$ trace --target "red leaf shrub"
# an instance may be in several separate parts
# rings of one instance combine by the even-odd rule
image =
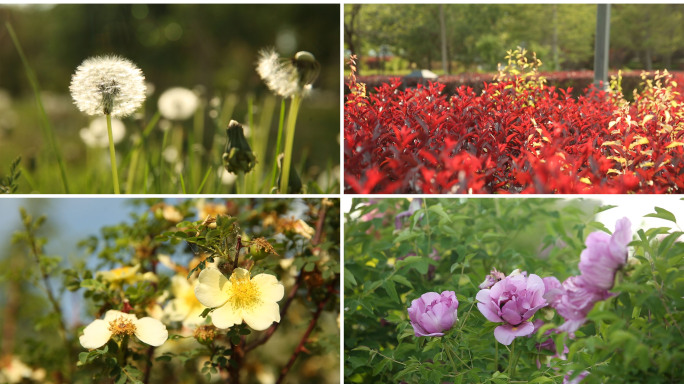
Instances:
[[[589,87],[594,81],[594,72],[589,70],[579,70],[577,71],[567,71],[541,72],[540,75],[545,78],[547,85],[565,89],[572,88],[572,92],[573,96],[577,97],[581,95],[583,90]],[[456,93],[456,89],[462,86],[471,87],[476,93],[480,93],[484,88],[484,83],[493,81],[495,75],[491,73],[465,73],[456,75],[444,75],[440,76],[438,81],[445,85],[444,93],[448,95],[452,95]],[[637,88],[642,79],[641,77],[642,71],[631,70],[621,72],[622,80],[622,86],[627,96],[631,99],[632,91]],[[374,89],[381,86],[384,83],[388,83],[396,76],[384,75],[369,75],[367,76],[357,76],[358,81],[365,84],[370,89]],[[405,78],[402,83],[402,88],[415,87],[423,80],[415,78]],[[618,76],[618,71],[611,71],[609,75],[614,76]],[[344,89],[348,93],[348,87]]]
[[[619,92],[607,92],[588,87],[582,95],[573,98],[572,90],[541,85],[522,76],[491,82],[484,82],[482,92],[476,92],[469,86],[459,86],[449,98],[444,93],[445,84],[431,83],[401,90],[401,80],[394,78],[366,96],[365,87],[352,79],[348,85],[351,92],[346,96],[344,123],[345,147],[345,191],[349,193],[681,193],[684,187],[684,101],[671,74],[656,74],[653,80],[644,77],[644,90],[629,104]],[[684,76],[674,75],[680,82],[684,82]]]

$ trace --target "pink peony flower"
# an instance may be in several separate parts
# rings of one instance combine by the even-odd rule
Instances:
[[[571,276],[560,285],[555,277],[544,278],[546,289],[545,298],[551,307],[556,309],[559,314],[565,318],[565,323],[558,327],[559,330],[571,333],[575,331],[586,322],[586,317],[596,302],[604,300],[614,295],[607,290],[613,288],[616,271],[625,264],[627,259],[627,245],[631,240],[631,223],[626,217],[616,222],[616,228],[612,236],[602,232],[594,232],[589,235],[585,243],[587,247],[582,253],[579,268],[581,272],[581,276]]]
[[[585,286],[593,286],[599,289],[609,290],[613,287],[615,275],[617,270],[627,263],[627,245],[631,240],[631,223],[627,217],[618,220],[615,230],[612,236],[600,231],[592,232],[587,238],[585,243],[587,248],[582,251],[580,258],[579,268],[581,272],[581,278]]]
[[[416,337],[425,336],[443,336],[445,331],[451,328],[457,319],[457,309],[459,304],[454,291],[445,291],[440,294],[433,292],[424,293],[420,298],[413,300],[411,305],[408,309],[409,317]]]
[[[478,286],[481,289],[485,289],[489,288],[499,281],[505,278],[505,274],[496,270],[496,268],[493,268],[489,275],[486,276],[484,281]]]
[[[528,277],[516,270],[502,280],[496,283],[489,289],[483,289],[479,291],[476,297],[478,301],[478,308],[488,321],[505,323],[495,328],[494,335],[497,341],[505,345],[510,345],[517,336],[526,336],[534,332],[535,327],[529,320],[537,310],[547,305],[546,301],[543,296],[545,292],[544,282],[539,276],[532,274]]]
[[[606,290],[598,289],[595,287],[585,285],[583,280],[578,276],[571,276],[563,282],[562,286],[558,289],[553,289],[544,296],[553,308],[565,319],[565,323],[558,327],[559,330],[571,333],[575,331],[585,323],[587,315],[596,302],[609,298],[613,295]]]
[[[589,371],[583,371],[573,379],[569,379],[572,375],[573,371],[569,371],[567,375],[565,376],[563,380],[563,384],[579,384],[585,377],[589,375]]]

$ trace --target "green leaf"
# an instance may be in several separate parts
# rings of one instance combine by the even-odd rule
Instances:
[[[398,296],[394,282],[390,280],[386,280],[382,285],[385,290],[388,294],[395,302],[400,303],[402,303],[401,302]]]
[[[551,382],[551,383],[555,382],[551,379],[545,376],[540,376],[531,381],[527,382],[530,384],[541,383],[548,383]]]
[[[450,217],[444,210],[443,206],[441,204],[437,204],[435,205],[431,205],[428,210],[440,216],[444,221],[451,222],[451,218]]]
[[[344,284],[346,288],[352,288],[352,287],[357,285],[357,282],[353,274],[346,268],[344,268]]]
[[[414,289],[413,286],[409,280],[405,277],[401,275],[394,275],[390,278],[394,281],[398,283],[406,286],[412,289]]]
[[[662,219],[670,221],[674,223],[676,223],[676,219],[675,215],[668,211],[664,209],[659,207],[655,207],[655,209],[656,213],[653,213],[645,215],[644,217],[653,217]]]
[[[420,236],[420,233],[416,232],[413,232],[409,230],[406,230],[399,232],[399,234],[395,237],[394,241],[397,243],[403,243],[414,239]]]
[[[422,274],[426,274],[428,270],[430,263],[430,259],[425,257],[419,256],[409,256],[404,259],[397,261],[395,265],[397,270],[401,270],[402,268],[406,267],[415,269]]]

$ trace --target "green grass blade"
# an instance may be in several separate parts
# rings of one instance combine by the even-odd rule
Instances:
[[[205,174],[204,177],[201,182],[198,189],[197,188],[196,194],[200,194],[201,193],[204,186],[210,175],[213,168],[211,167],[209,167],[209,168]]]
[[[29,65],[20,43],[13,28],[9,22],[6,22],[5,25],[16,48],[23,64],[30,84],[34,93],[39,111],[40,120],[42,124],[43,130],[47,140],[53,151],[59,166],[63,187],[66,194],[70,193],[64,162],[61,154],[57,145],[53,130],[44,108],[40,94],[40,89],[37,78],[35,74]]]

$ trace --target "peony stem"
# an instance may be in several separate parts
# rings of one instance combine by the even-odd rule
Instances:
[[[120,194],[120,190],[119,188],[117,168],[115,151],[112,131],[111,118],[111,114],[106,114],[107,130],[108,130],[109,146],[110,158],[112,171],[112,175],[113,183],[115,194]]]
[[[295,125],[300,104],[301,104],[301,97],[299,94],[295,94],[292,99],[288,115],[287,121],[283,163],[281,171],[281,181],[279,190],[280,194],[288,192],[290,170],[292,163],[293,145],[294,141]]]
[[[515,339],[511,345],[511,349],[509,357],[509,364],[507,369],[508,377],[512,378],[515,373],[517,365],[517,363],[521,350],[516,353],[515,348]]]

